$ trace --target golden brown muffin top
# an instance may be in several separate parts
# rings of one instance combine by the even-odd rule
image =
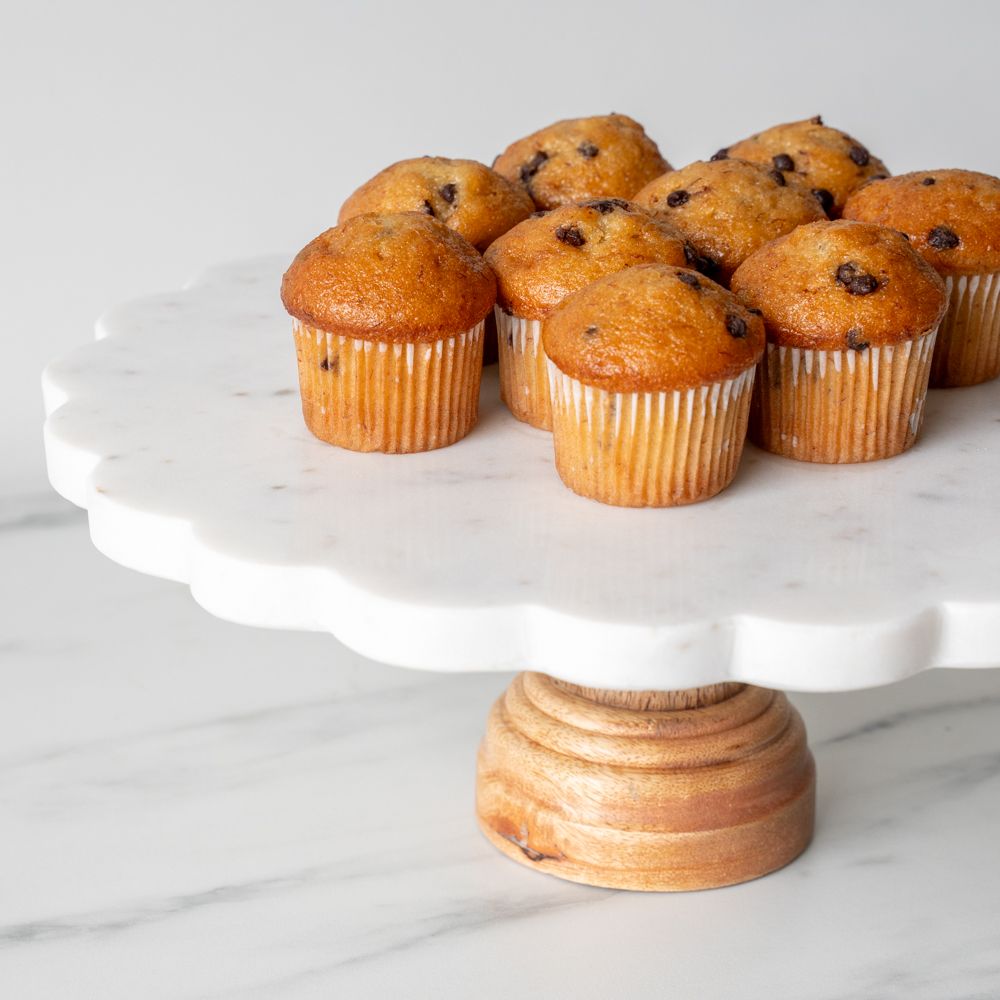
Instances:
[[[533,212],[536,206],[521,185],[513,183],[477,161],[426,156],[397,162],[384,169],[356,190],[341,207],[338,222],[343,222],[357,215],[375,213],[423,212],[440,220],[482,251],[494,240]]]
[[[943,281],[899,232],[871,224],[843,220],[808,224],[764,246],[738,267],[730,286],[748,306],[759,310],[763,316],[770,341],[786,346],[835,351],[886,345],[913,339],[933,329],[942,317],[946,302]]]
[[[673,228],[622,199],[598,199],[576,205],[566,205],[520,223],[490,246],[485,255],[497,278],[497,302],[503,309],[520,317],[538,319],[546,315],[568,295],[599,277],[640,263],[659,262],[684,266],[686,261],[684,240]]]
[[[832,217],[838,217],[849,195],[869,179],[890,174],[883,162],[872,155],[864,145],[845,133],[824,125],[820,116],[810,119],[775,126],[734,144],[714,155],[719,158],[728,157],[744,159],[766,164],[787,174],[797,173],[815,193],[825,211]]]
[[[912,245],[940,274],[957,275],[1000,271],[1000,178],[959,168],[909,173],[884,180],[874,181],[852,194],[845,206],[844,217],[888,226],[906,233]]]
[[[505,177],[524,186],[538,208],[545,209],[593,198],[629,198],[650,181],[671,168],[639,123],[623,114],[600,116],[559,121],[511,144],[493,163],[493,168]]]
[[[495,277],[483,258],[467,241],[439,221],[424,214],[360,215],[322,233],[298,253],[282,280],[281,297],[287,311],[307,325],[344,336],[382,342],[422,342],[445,338],[473,328],[489,312],[495,299]]]
[[[640,265],[600,278],[569,297],[547,317],[542,328],[545,353],[561,371],[585,384],[613,392],[664,391],[692,388],[732,378],[756,364],[764,351],[765,335],[761,320],[720,285],[689,269],[654,263]]]
[[[711,261],[714,269],[707,271],[726,283],[739,264],[765,243],[792,230],[797,226],[826,218],[826,214],[807,186],[794,174],[786,175],[776,168],[736,158],[708,162],[698,161],[657,178],[637,193],[633,201],[674,225],[699,254]]]

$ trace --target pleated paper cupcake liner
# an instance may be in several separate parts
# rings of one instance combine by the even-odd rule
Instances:
[[[303,413],[308,428],[320,439],[354,451],[401,453],[426,451],[454,444],[470,431],[477,419],[482,365],[483,324],[449,338],[424,343],[386,343],[351,338],[316,329],[296,321],[294,325]]]
[[[552,430],[552,417],[546,359],[542,346],[541,321],[510,315],[497,306],[495,312],[498,334],[501,398],[516,418],[544,430]]]
[[[575,492],[611,505],[664,507],[691,503],[709,498],[724,489],[734,478],[743,449],[755,369],[751,368],[732,379],[689,389],[665,392],[632,392],[614,393],[585,385],[562,372],[548,361],[556,464],[561,479]]]
[[[931,387],[953,387],[974,385],[996,378],[1000,373],[1000,273],[986,273],[977,275],[945,276],[948,295],[948,309],[940,327],[931,370],[930,383]]]
[[[751,422],[751,439],[771,452],[804,461],[824,463],[856,463],[886,458],[903,452],[914,443],[922,423],[936,330],[914,340],[861,350],[825,351],[768,344],[762,362]]]

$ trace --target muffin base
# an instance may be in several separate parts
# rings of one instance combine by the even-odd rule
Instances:
[[[745,440],[755,370],[751,367],[736,378],[691,389],[668,392],[637,392],[613,393],[584,384],[563,373],[549,360],[548,367],[552,405],[556,468],[564,483],[576,493],[614,506],[661,507],[682,505],[707,499],[723,490],[734,478]]]
[[[931,388],[970,386],[994,379],[1000,374],[1000,273],[985,273],[976,275],[946,276],[945,281],[948,294],[948,309],[940,326],[932,363],[930,382]]]
[[[552,430],[552,412],[546,358],[541,341],[541,321],[513,315],[495,307],[498,340],[501,398],[515,418],[544,430]]]
[[[455,443],[470,431],[477,421],[482,364],[483,323],[452,337],[426,343],[388,343],[349,338],[295,322],[294,327],[303,415],[308,428],[318,439],[347,449],[364,452],[411,453],[431,450]]]
[[[675,891],[711,888],[755,879],[788,864],[808,846],[814,826],[815,770],[801,718],[783,693],[731,682],[683,691],[606,691],[583,688],[537,673],[519,674],[491,711],[478,757],[476,806],[479,825],[490,842],[512,860],[539,871],[579,883],[634,890]]]
[[[823,351],[768,344],[762,361],[750,427],[750,439],[768,451],[801,461],[835,464],[858,463],[891,457],[908,449],[916,440],[922,421],[936,331],[932,331],[914,340],[865,350]]]

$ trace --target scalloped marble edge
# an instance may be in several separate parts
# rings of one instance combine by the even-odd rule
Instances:
[[[987,668],[1000,666],[1000,602],[946,602],[886,621],[819,625],[746,615],[657,627],[597,622],[536,605],[519,603],[478,608],[434,608],[435,628],[427,629],[428,606],[386,598],[327,569],[281,567],[282,590],[298,594],[296,605],[309,609],[308,618],[283,618],[261,597],[272,583],[269,566],[212,550],[189,521],[143,512],[100,493],[93,484],[104,457],[59,436],[53,428],[52,415],[74,400],[70,390],[60,384],[56,369],[89,349],[86,344],[48,365],[41,376],[45,409],[44,438],[49,482],[61,496],[87,511],[92,542],[105,556],[127,568],[188,585],[196,602],[213,615],[235,623],[266,628],[328,632],[347,646],[370,659],[398,666],[447,672],[538,670],[579,685],[632,690],[692,687],[729,680],[797,691],[843,691],[889,684],[931,668]],[[202,288],[237,275],[252,261],[246,259],[208,268],[182,286],[182,290]],[[128,301],[105,311],[94,326],[97,341],[114,335],[114,316],[121,310],[162,297],[156,294]],[[491,662],[472,663],[464,650],[480,643],[485,630],[493,637]],[[608,664],[632,661],[619,679]],[[300,599],[322,592],[325,601]],[[382,624],[391,618],[397,627],[387,631]]]

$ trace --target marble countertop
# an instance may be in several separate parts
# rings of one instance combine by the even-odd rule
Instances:
[[[937,671],[883,689],[792,697],[806,719],[819,769],[819,828],[813,847],[794,865],[759,882],[697,894],[641,895],[576,886],[538,875],[502,859],[477,832],[472,809],[474,754],[488,707],[509,679],[503,674],[435,675],[384,667],[357,657],[328,636],[254,630],[217,621],[195,606],[185,588],[121,569],[94,552],[87,537],[85,516],[40,485],[0,499],[0,563],[19,572],[1,574],[0,661],[4,693],[0,703],[0,993],[10,998],[168,998],[457,997],[612,997],[966,1000],[1000,997],[1000,671]]]

